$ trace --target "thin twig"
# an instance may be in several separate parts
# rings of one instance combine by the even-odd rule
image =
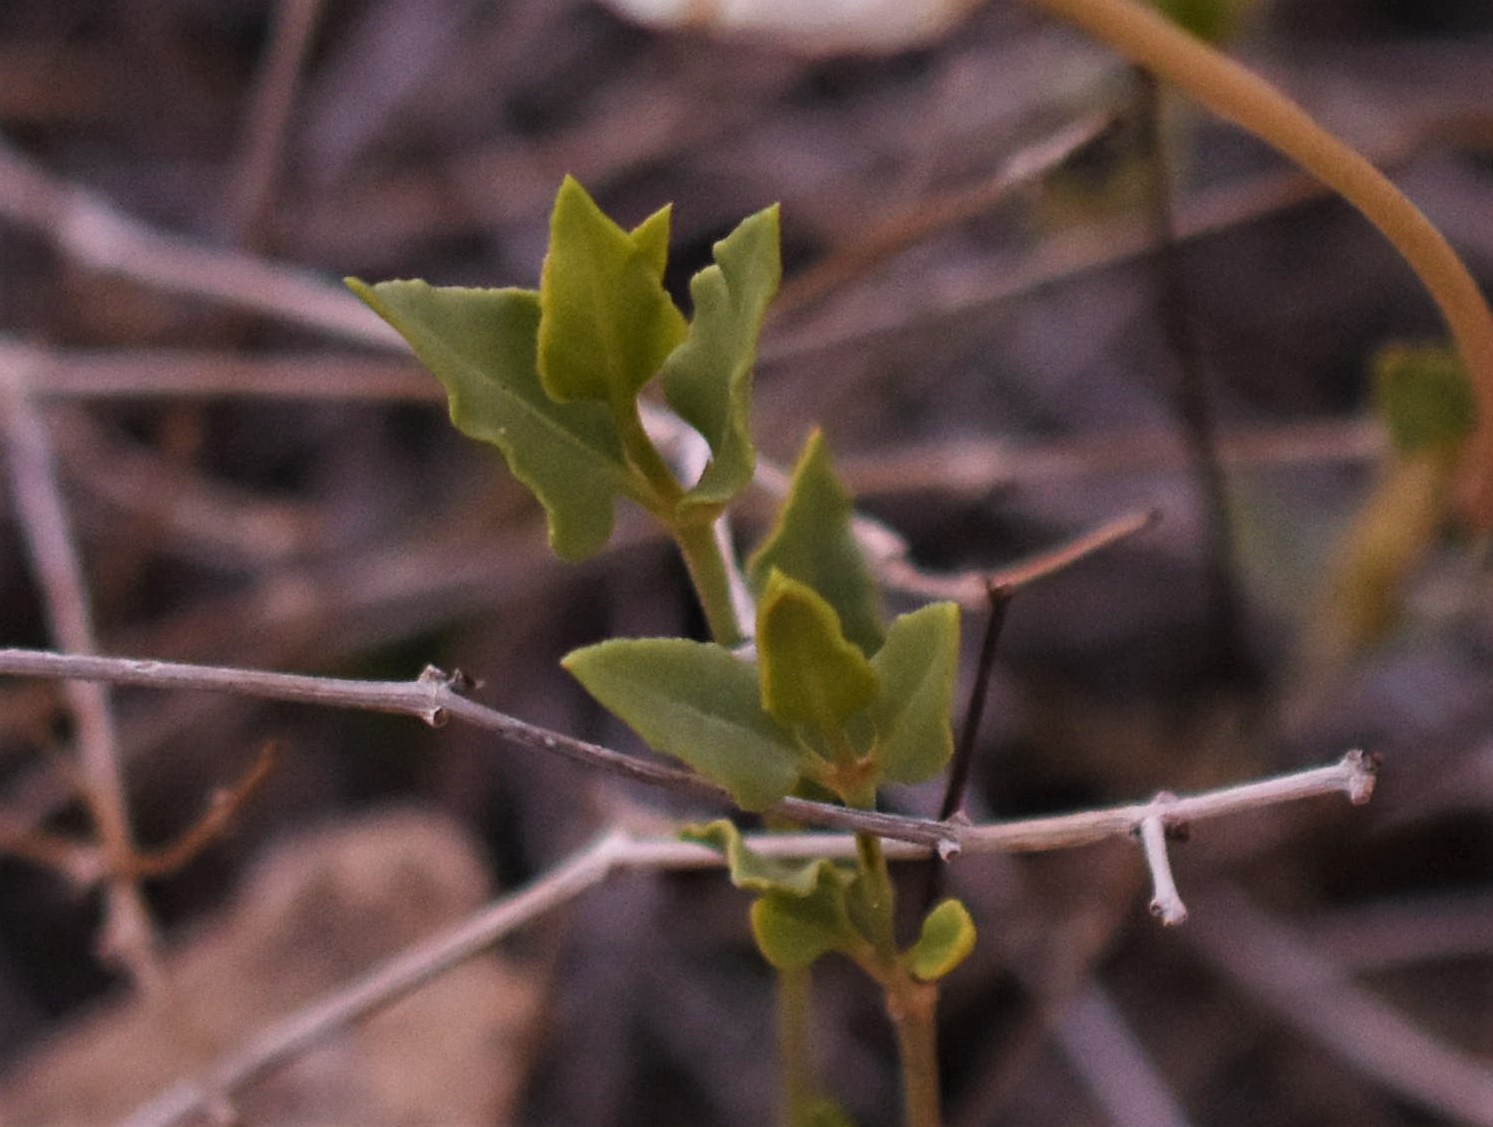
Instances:
[[[122,212],[93,192],[55,177],[0,140],[0,215],[42,233],[76,262],[102,273],[119,275],[166,290],[221,301],[292,323],[313,327],[369,346],[403,347],[394,330],[374,316],[350,293],[340,290],[309,271],[232,251],[210,249],[183,238],[162,232]]]
[[[1147,509],[1112,519],[1062,545],[1006,567],[986,571],[972,570],[948,574],[933,574],[918,569],[905,558],[906,546],[896,537],[900,551],[892,553],[887,536],[896,536],[867,518],[853,517],[852,528],[882,582],[890,588],[925,598],[953,600],[970,609],[986,606],[990,586],[1012,592],[1075,564],[1093,554],[1150,527],[1160,517],[1157,510]]]
[[[1114,127],[1114,114],[1098,113],[1079,119],[1039,142],[1022,149],[1005,160],[992,176],[970,187],[934,199],[920,201],[914,210],[884,219],[856,241],[786,281],[773,305],[773,317],[779,319],[795,314],[931,236],[988,211],[1019,188],[1047,174]]]
[[[360,681],[146,660],[60,654],[28,650],[0,650],[0,673],[63,679],[97,680],[129,685],[227,692],[253,697],[413,716],[436,728],[454,718],[495,733],[510,743],[552,753],[635,782],[661,787],[717,803],[730,804],[727,792],[692,772],[649,761],[530,724],[462,697],[458,691],[465,679],[429,668],[415,681]],[[928,846],[954,848],[940,824],[786,798],[773,810],[802,823],[875,833]]]
[[[50,634],[58,645],[85,656],[96,650],[87,586],[56,476],[54,457],[46,427],[29,399],[24,368],[0,371],[0,401],[13,494],[22,535],[41,596]],[[154,925],[139,887],[128,869],[135,854],[115,722],[107,685],[70,681],[64,689],[76,727],[76,741],[82,768],[79,782],[108,871],[99,948],[104,957],[121,965],[141,990],[154,990],[162,984]]]
[[[1160,814],[1144,818],[1137,830],[1147,865],[1152,877],[1153,895],[1149,906],[1152,913],[1166,926],[1178,926],[1186,921],[1188,913],[1177,888],[1171,868],[1167,845],[1167,825]],[[1173,797],[1165,793],[1158,796],[1157,801],[1162,802]]]
[[[1163,129],[1165,104],[1158,79],[1143,67],[1134,68],[1144,159],[1150,175],[1145,178],[1156,247],[1151,259],[1157,284],[1160,327],[1177,371],[1171,398],[1189,455],[1190,466],[1202,503],[1204,522],[1204,571],[1207,624],[1207,650],[1197,666],[1201,679],[1258,681],[1260,674],[1249,654],[1243,623],[1243,602],[1231,500],[1219,454],[1216,413],[1201,339],[1184,270],[1184,249],[1177,239],[1173,178]]]
[[[1189,1121],[1175,1094],[1171,1091],[1113,999],[1101,985],[1091,980],[1079,990],[1055,1027],[1054,1034],[1072,1068],[1076,1070],[1103,1109],[1106,1123],[1113,1127],[1187,1127]]]
[[[22,649],[0,649],[0,674],[62,679],[99,680],[134,686],[232,692],[238,695],[414,716],[435,727],[453,718],[493,732],[512,743],[560,755],[624,778],[723,803],[729,801],[724,791],[696,774],[631,756],[527,723],[462,697],[457,690],[466,679],[430,668],[411,682],[362,681],[134,659],[62,654]],[[1171,826],[1317,795],[1343,792],[1356,804],[1369,800],[1376,770],[1363,752],[1351,751],[1335,764],[1193,796],[1160,795],[1150,801],[1095,811],[973,826],[857,810],[793,798],[785,799],[772,809],[796,822],[847,831],[870,833],[890,840],[888,856],[903,859],[927,856],[931,848],[947,858],[960,851],[1032,852],[1071,847],[1131,833],[1148,817],[1161,817]],[[855,856],[852,836],[773,836],[772,841],[805,841],[804,850],[843,850],[845,856]]]
[[[304,66],[323,8],[322,0],[278,0],[272,34],[259,68],[246,124],[245,139],[229,181],[236,186],[229,209],[231,226],[237,241],[246,245],[261,227],[274,194],[291,115]]]
[[[710,849],[677,839],[637,839],[618,831],[605,836],[520,892],[500,899],[465,922],[410,949],[358,979],[280,1021],[221,1058],[198,1079],[177,1084],[123,1121],[119,1127],[170,1127],[190,1121],[210,1099],[228,1096],[345,1026],[383,1008],[537,917],[566,903],[621,870],[711,869],[725,864],[722,855]],[[990,850],[1063,848],[1096,840],[1096,827],[1107,827],[1099,836],[1109,836],[1117,824],[1127,833],[1145,819],[1177,818],[1179,810],[1196,819],[1316,794],[1345,791],[1358,802],[1366,799],[1372,776],[1360,753],[1351,753],[1334,766],[1185,798],[1162,795],[1149,804],[1040,820],[1047,828],[1041,836],[1005,832],[1024,823],[941,828],[968,838],[965,848]],[[855,836],[811,834],[747,834],[747,845],[758,853],[782,860],[856,856]],[[888,843],[888,857],[926,857],[930,850],[901,841]],[[1072,828],[1057,832],[1064,821]]]
[[[265,745],[248,771],[233,783],[214,792],[205,812],[172,842],[161,848],[138,851],[133,861],[132,872],[140,878],[157,878],[175,873],[187,865],[231,828],[238,813],[267,780],[279,759],[279,750],[272,741]]]
[[[509,932],[565,903],[606,879],[619,863],[627,841],[614,836],[601,839],[520,892],[501,899],[455,927],[410,948],[364,976],[283,1019],[219,1059],[201,1078],[178,1083],[122,1121],[118,1127],[164,1127],[191,1122],[211,1101],[230,1096],[272,1070],[292,1060],[333,1033],[402,998],[446,970],[481,952]]]

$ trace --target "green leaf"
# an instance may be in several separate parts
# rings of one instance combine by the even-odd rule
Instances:
[[[707,824],[685,826],[680,833],[681,838],[716,850],[726,856],[732,882],[736,887],[759,893],[778,891],[790,896],[807,897],[818,887],[820,867],[833,864],[825,859],[791,862],[761,856],[746,845],[738,828],[727,819],[719,819]]]
[[[781,278],[778,208],[774,206],[749,217],[713,248],[714,264],[698,272],[690,282],[694,313],[688,338],[669,356],[663,367],[664,393],[674,411],[705,438],[713,454],[710,464],[681,504],[681,514],[692,508],[703,508],[712,516],[751,481],[756,453],[750,437],[753,368],[762,325]]]
[[[838,613],[846,636],[868,654],[875,653],[883,641],[882,614],[878,589],[851,530],[852,499],[836,478],[822,434],[816,430],[809,438],[795,468],[790,494],[771,535],[748,561],[749,581],[759,595],[774,568],[814,589],[832,605]]]
[[[879,678],[862,651],[844,637],[836,610],[810,587],[776,570],[769,578],[758,608],[756,640],[760,667],[762,707],[777,720],[788,727],[801,725],[820,733],[839,732],[850,717],[870,704],[877,694]]]
[[[1474,429],[1477,412],[1474,393],[1462,362],[1451,349],[1438,346],[1396,346],[1382,348],[1373,361],[1375,407],[1387,425],[1396,448],[1404,454],[1433,448],[1452,448],[1463,442]]]
[[[631,235],[607,217],[574,179],[567,176],[559,191],[551,218],[550,243],[541,274],[540,297],[542,312],[538,337],[538,368],[545,391],[556,401],[595,400],[618,404],[629,404],[686,335],[685,321],[664,288],[658,268],[660,230],[666,235],[666,222],[656,214]]]
[[[727,789],[741,808],[760,811],[783,797],[796,785],[804,752],[795,739],[761,708],[756,670],[719,646],[680,639],[617,639],[576,650],[561,662],[594,698],[626,723],[653,748],[683,761],[696,771]]]
[[[882,777],[895,782],[916,783],[935,776],[946,764],[954,748],[951,720],[960,639],[958,606],[952,603],[938,603],[898,617],[889,630],[886,642],[871,661],[882,683],[871,713],[877,734],[876,759]]]
[[[908,968],[916,976],[925,981],[934,981],[948,974],[970,954],[976,941],[976,929],[968,912],[958,900],[948,898],[935,907],[924,919],[919,938],[906,954]]]
[[[536,336],[540,318],[538,296],[530,290],[432,287],[421,281],[388,281],[371,286],[350,277],[348,286],[406,339],[417,356],[447,389],[451,421],[465,434],[500,448],[515,476],[534,493],[547,512],[550,544],[560,557],[577,560],[599,550],[611,532],[615,497],[630,489],[631,477],[609,412],[597,403],[556,404],[543,392],[535,367]]]
[[[634,246],[661,279],[667,267],[671,220],[671,206],[666,205],[643,221],[628,234]]]
[[[768,962],[780,969],[789,970],[805,968],[826,952],[848,950],[864,944],[849,918],[845,904],[845,890],[854,877],[827,863],[817,867],[815,887],[806,897],[770,890],[753,902],[750,915],[752,930],[759,949]]]

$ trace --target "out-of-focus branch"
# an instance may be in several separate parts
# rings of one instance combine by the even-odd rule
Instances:
[[[36,230],[82,266],[167,290],[216,300],[293,323],[320,329],[363,344],[387,348],[403,345],[393,330],[369,313],[357,299],[310,272],[284,264],[271,263],[243,253],[213,249],[155,229],[131,217],[91,191],[56,178],[0,140],[0,217]]]
[[[1216,890],[1194,896],[1195,923],[1183,932],[1199,950],[1266,1007],[1352,1065],[1413,1102],[1458,1122],[1493,1127],[1493,1070],[1487,1062],[1442,1044],[1385,1004],[1358,988],[1344,968],[1254,905],[1240,891]]]
[[[57,480],[50,438],[28,395],[24,367],[0,370],[0,411],[13,496],[22,536],[42,600],[49,633],[58,645],[83,655],[96,650],[87,587]],[[162,982],[154,924],[130,866],[135,854],[114,718],[107,684],[69,680],[66,690],[81,767],[77,780],[106,861],[105,912],[99,947],[106,958],[123,966],[140,990],[156,990]]]

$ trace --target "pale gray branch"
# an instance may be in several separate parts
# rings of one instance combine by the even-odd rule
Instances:
[[[698,869],[722,867],[725,858],[711,849],[678,839],[636,838],[613,831],[523,890],[498,900],[465,922],[412,948],[346,986],[282,1020],[223,1057],[197,1079],[179,1083],[125,1120],[120,1127],[176,1127],[200,1113],[211,1100],[230,1095],[349,1023],[370,1015],[533,919],[573,899],[617,871]],[[1353,752],[1333,766],[1181,798],[1164,794],[1146,804],[1031,821],[971,826],[893,818],[906,826],[922,826],[973,851],[1064,848],[1147,825],[1176,824],[1183,817],[1204,818],[1317,794],[1345,792],[1355,801],[1367,800],[1372,774],[1361,753]],[[856,857],[856,839],[848,834],[746,834],[747,845],[759,854],[781,860]],[[893,840],[886,845],[889,858],[927,858],[931,847]],[[0,651],[0,671],[7,671],[9,654]],[[440,682],[431,681],[426,692],[441,693]],[[430,708],[447,707],[437,700]]]
[[[49,632],[56,644],[84,655],[96,649],[88,589],[55,470],[55,458],[48,431],[30,399],[25,366],[0,370],[0,410],[13,495],[22,538],[41,597]],[[70,680],[65,691],[76,728],[75,737],[81,766],[80,783],[106,865],[105,914],[98,947],[109,959],[123,966],[140,989],[153,989],[160,981],[154,925],[138,885],[130,873],[134,847],[113,711],[107,685]]]
[[[435,727],[455,718],[497,734],[509,742],[559,755],[625,778],[728,804],[727,792],[691,772],[644,760],[528,723],[469,700],[457,691],[466,680],[429,667],[415,682],[360,681],[158,661],[5,649],[0,650],[0,675],[105,681],[136,686],[231,692],[247,696],[414,716]],[[1149,817],[1174,825],[1322,794],[1344,793],[1356,804],[1369,800],[1375,774],[1371,761],[1360,751],[1351,751],[1335,764],[1192,796],[1159,795],[1151,801],[1095,811],[974,826],[856,810],[794,798],[784,799],[771,810],[800,823],[880,836],[911,848],[888,852],[896,857],[925,856],[933,849],[946,859],[961,851],[1029,852],[1071,847],[1135,832]],[[807,838],[809,850],[844,848],[853,856],[853,839]]]

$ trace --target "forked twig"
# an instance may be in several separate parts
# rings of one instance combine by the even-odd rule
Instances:
[[[537,917],[563,905],[619,871],[719,868],[725,860],[713,850],[681,840],[635,838],[614,830],[517,893],[499,899],[464,922],[413,947],[352,982],[279,1021],[222,1057],[198,1078],[177,1083],[122,1122],[118,1127],[172,1127],[192,1121],[211,1101],[230,1096],[338,1030],[394,1002]],[[1372,767],[1355,751],[1333,766],[1183,798],[1160,796],[1151,803],[1030,821],[960,827],[946,824],[942,829],[967,849],[993,851],[1058,849],[1130,832],[1147,819],[1186,817],[1200,819],[1317,794],[1345,792],[1356,802],[1366,800],[1372,784]],[[855,856],[854,836],[810,834],[747,834],[747,845],[761,854],[781,859]],[[898,840],[887,844],[889,858],[928,857],[930,848]]]
[[[727,792],[692,772],[645,760],[522,721],[459,695],[470,683],[462,674],[448,675],[431,667],[411,682],[363,681],[135,659],[63,654],[21,649],[0,649],[0,675],[105,681],[134,686],[230,692],[245,696],[413,716],[436,728],[454,718],[499,735],[507,742],[559,755],[624,778],[729,805]],[[1161,795],[1148,802],[1090,812],[974,826],[858,810],[789,797],[770,810],[801,824],[878,835],[905,848],[889,845],[888,855],[900,858],[926,856],[931,848],[946,859],[963,850],[1015,852],[1039,851],[1085,844],[1131,833],[1150,816],[1178,824],[1325,793],[1345,793],[1355,804],[1369,800],[1376,770],[1365,754],[1354,750],[1332,765],[1194,796]],[[835,837],[783,837],[784,841],[807,840],[809,850],[841,849]],[[853,856],[853,839],[846,837],[842,845]]]

